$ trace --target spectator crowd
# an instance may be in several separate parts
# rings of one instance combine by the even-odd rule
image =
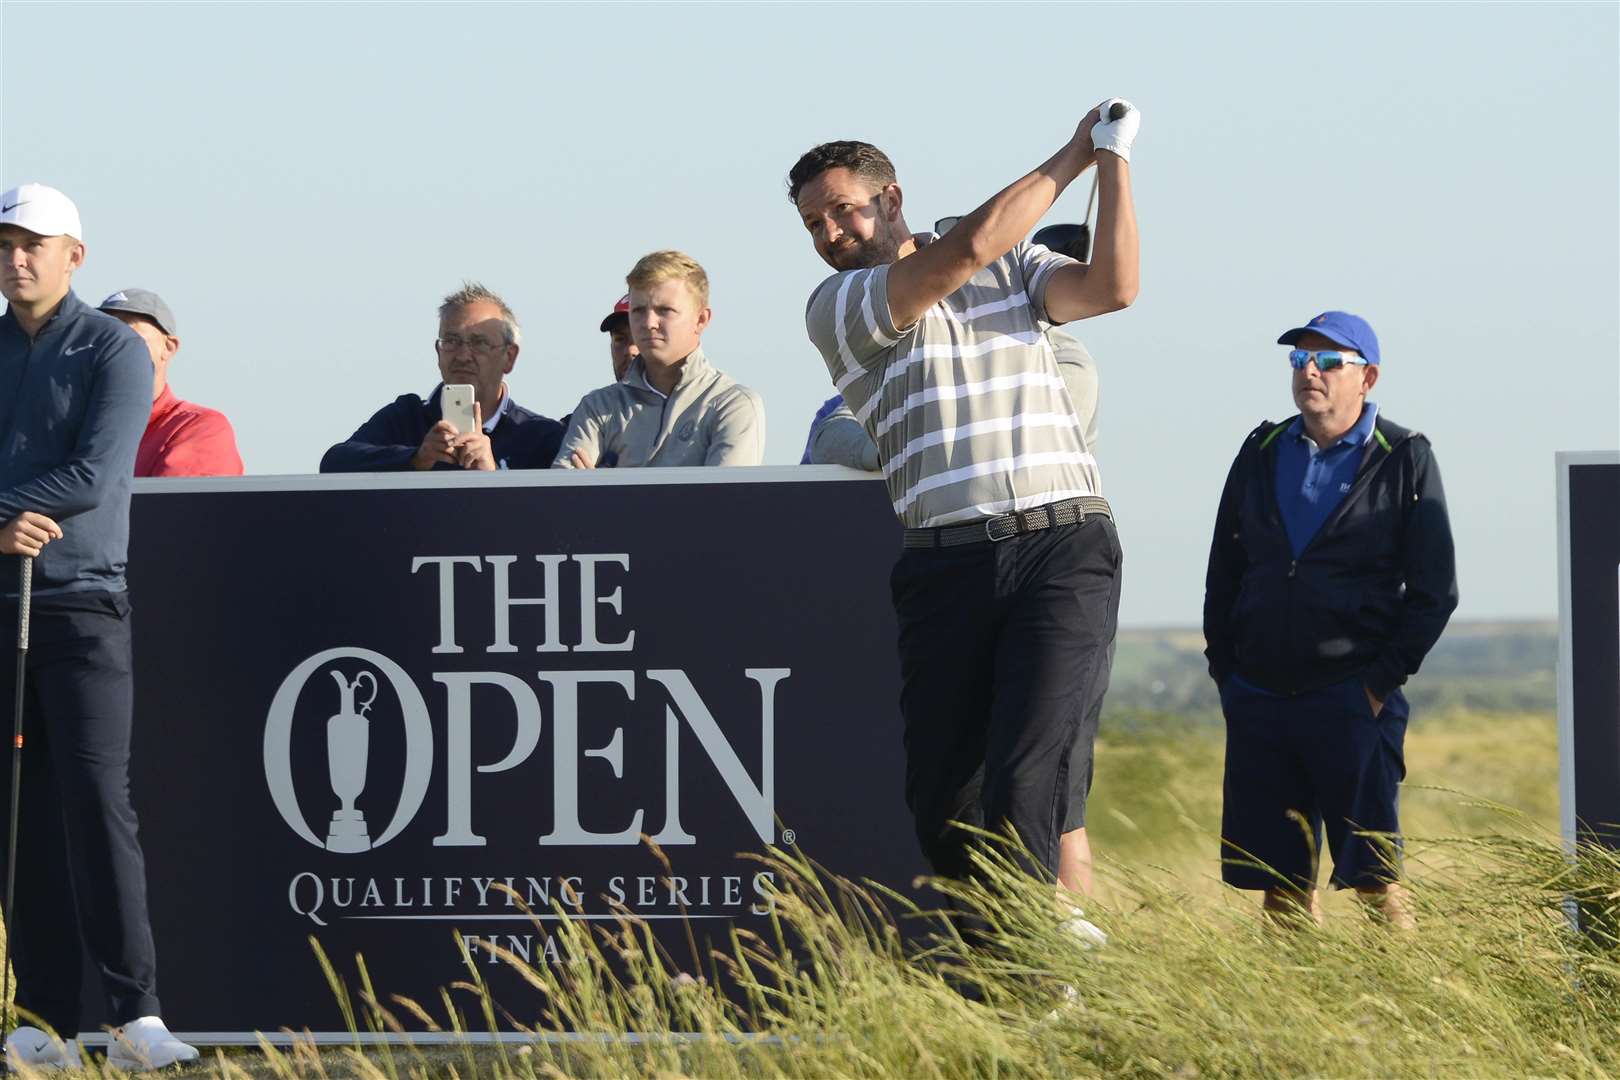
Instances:
[[[611,379],[556,420],[515,402],[507,383],[522,350],[522,328],[510,304],[487,286],[470,280],[444,298],[438,310],[436,385],[425,397],[405,392],[377,410],[347,438],[329,447],[318,462],[322,473],[395,471],[758,465],[763,463],[766,427],[763,398],[716,367],[701,345],[711,318],[708,274],[684,252],[665,250],[639,258],[625,278],[629,291],[618,298],[598,326],[608,339]],[[231,477],[245,472],[232,424],[221,411],[181,399],[169,382],[169,367],[181,349],[177,316],[161,295],[147,288],[126,287],[106,297],[96,307],[130,328],[146,348],[154,368],[151,410],[135,459],[135,477]],[[813,413],[800,464],[838,464],[868,472],[880,471],[877,446],[838,394]],[[1073,403],[1086,447],[1094,454],[1097,440],[1097,371],[1090,353],[1080,340],[1054,325],[1045,332]],[[1083,262],[1090,237],[1084,225],[1043,228],[1034,239]],[[476,420],[464,429],[442,409],[446,386],[470,386]],[[6,204],[32,193],[72,206],[66,195],[42,185],[24,184],[7,193]],[[958,219],[946,217],[936,225],[943,232]]]

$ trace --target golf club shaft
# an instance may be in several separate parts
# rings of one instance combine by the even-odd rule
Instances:
[[[6,935],[3,986],[0,990],[0,1044],[11,1033],[14,1011],[11,1001],[12,941],[11,929],[14,922],[14,890],[16,873],[21,759],[23,743],[23,712],[25,688],[26,660],[29,636],[33,558],[24,554],[19,561],[17,649],[14,703],[14,733],[12,750],[9,828],[4,903],[4,923]]]

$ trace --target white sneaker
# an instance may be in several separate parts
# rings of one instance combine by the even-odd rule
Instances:
[[[1108,940],[1107,934],[1094,924],[1083,917],[1083,912],[1080,908],[1071,906],[1069,910],[1072,916],[1061,924],[1061,928],[1076,938],[1084,949],[1098,948],[1106,945]]]
[[[1078,990],[1071,984],[1063,984],[1060,989],[1060,999],[1055,1007],[1043,1016],[1043,1023],[1052,1023],[1059,1022],[1072,1013],[1084,1011],[1084,1005],[1081,1000]]]
[[[13,1030],[5,1040],[5,1059],[9,1070],[20,1071],[26,1068],[37,1070],[81,1070],[84,1066],[75,1040],[64,1041],[38,1028],[24,1025]]]
[[[122,1028],[113,1030],[107,1053],[107,1063],[119,1068],[133,1071],[165,1068],[171,1065],[195,1060],[200,1056],[198,1050],[176,1038],[158,1016],[146,1016],[130,1022]]]

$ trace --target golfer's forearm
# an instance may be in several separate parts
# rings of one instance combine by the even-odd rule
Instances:
[[[9,521],[27,511],[33,511],[61,521],[95,508],[104,493],[105,484],[98,482],[98,473],[83,463],[73,463],[50,471],[23,484],[0,492],[0,522]]]
[[[1092,289],[1099,303],[1116,309],[1128,306],[1136,299],[1139,289],[1139,243],[1127,161],[1114,154],[1105,152],[1097,155],[1098,183],[1098,216],[1089,273]]]

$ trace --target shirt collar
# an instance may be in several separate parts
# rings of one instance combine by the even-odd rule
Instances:
[[[511,402],[511,395],[503,381],[501,388],[501,396],[497,408],[492,416],[484,420],[482,429],[486,434],[491,433],[508,410]]]
[[[681,375],[674,389],[677,391],[706,372],[709,365],[700,345],[682,361]],[[625,384],[647,390],[662,397],[667,397],[647,380],[645,361],[640,355],[633,358],[624,378],[620,381]]]
[[[171,409],[178,405],[179,401],[174,394],[170,385],[165,381],[164,389],[154,401],[149,420],[155,420]]]
[[[1373,401],[1365,401],[1362,412],[1356,423],[1333,446],[1357,446],[1363,444],[1372,434],[1375,425],[1378,407]],[[1309,443],[1309,436],[1304,432],[1302,416],[1296,415],[1287,428],[1285,434]],[[1319,447],[1318,452],[1333,447]]]
[[[87,308],[86,304],[78,298],[71,288],[70,288],[50,318],[41,327],[35,339],[50,332]],[[0,318],[14,326],[21,332],[21,328],[8,302],[4,314]]]

